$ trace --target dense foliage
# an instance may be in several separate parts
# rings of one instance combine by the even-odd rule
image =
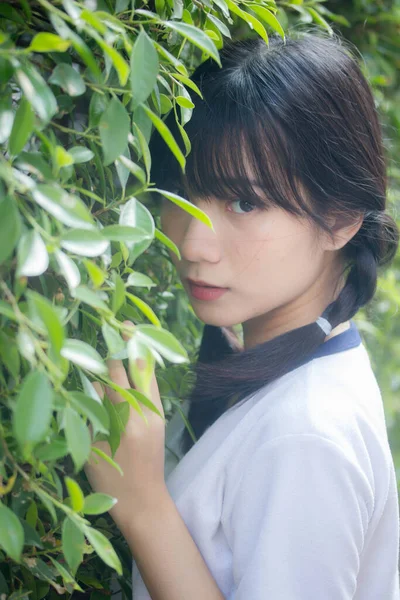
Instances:
[[[159,218],[153,201],[149,139],[156,128],[183,169],[191,145],[184,128],[194,109],[187,88],[200,92],[188,78],[195,67],[210,55],[216,62],[225,39],[260,35],[268,43],[268,33],[311,24],[340,31],[358,47],[382,117],[389,163],[391,209],[399,205],[399,129],[398,88],[400,4],[386,2],[260,1],[240,3],[235,0],[157,0],[148,3],[125,0],[47,1],[17,0],[0,4],[0,357],[0,598],[37,600],[65,596],[103,598],[118,587],[130,599],[131,554],[107,512],[114,499],[91,491],[82,468],[91,451],[90,422],[96,439],[108,439],[114,455],[130,405],[141,413],[141,404],[152,405],[147,397],[134,390],[120,390],[126,401],[117,406],[99,399],[91,381],[109,382],[105,359],[111,356],[126,358],[135,378],[134,357],[145,356],[148,366],[143,385],[156,364],[165,413],[168,418],[179,408],[190,384],[188,365],[195,357],[201,329],[170,263],[167,248],[179,255],[177,247],[159,230]],[[365,338],[384,397],[392,448],[400,467],[400,437],[396,438],[400,379],[400,332],[396,313],[400,304],[398,260],[380,279],[376,300],[355,318]],[[186,150],[184,156],[162,119],[173,109]],[[210,225],[206,215],[178,196],[159,189],[159,193]],[[122,339],[125,318],[138,325],[128,345]]]

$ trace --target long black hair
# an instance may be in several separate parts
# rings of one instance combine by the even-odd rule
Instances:
[[[387,168],[381,126],[371,89],[351,45],[336,33],[331,36],[318,29],[288,31],[284,40],[277,34],[270,36],[269,46],[260,38],[228,42],[220,52],[222,68],[211,58],[200,64],[191,77],[201,90],[203,99],[190,90],[195,106],[192,117],[184,127],[192,144],[187,159],[185,175],[159,135],[154,133],[150,142],[152,157],[152,179],[158,187],[199,197],[242,198],[259,205],[267,202],[257,196],[244,171],[243,158],[244,148],[253,171],[268,194],[268,202],[309,220],[331,235],[327,217],[332,215],[343,224],[351,223],[358,217],[364,217],[360,229],[342,249],[344,286],[334,301],[328,305],[322,314],[334,327],[352,318],[376,293],[378,268],[390,263],[396,253],[399,241],[399,231],[395,220],[386,212]],[[188,418],[197,439],[229,406],[297,367],[325,341],[326,333],[314,322],[290,331],[243,351],[229,329],[205,324],[197,362],[193,368],[196,376],[190,399]],[[166,121],[183,151],[184,147],[172,110]],[[186,453],[194,443],[186,428],[181,439],[181,450]]]

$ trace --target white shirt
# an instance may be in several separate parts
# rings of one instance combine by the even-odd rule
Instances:
[[[167,450],[165,466],[167,488],[224,597],[229,600],[399,600],[399,504],[394,466],[388,440],[381,394],[366,350],[354,321],[350,321],[351,328],[326,341],[305,363],[230,408],[212,424],[189,451],[174,464],[172,454]],[[167,445],[180,455],[177,443],[184,422],[176,414],[167,427]],[[150,598],[134,561],[133,564],[133,600],[146,600]]]

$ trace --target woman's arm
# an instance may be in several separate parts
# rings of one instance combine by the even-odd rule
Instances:
[[[85,466],[85,472],[94,491],[109,494],[118,500],[109,511],[129,546],[152,600],[224,600],[217,586],[169,493],[164,478],[165,448],[165,419],[156,378],[153,371],[150,394],[151,400],[158,410],[163,419],[143,404],[141,408],[147,419],[147,423],[132,409],[114,459],[123,471],[123,476],[106,462],[91,456]],[[135,388],[143,392],[128,376],[121,361],[113,360],[108,362],[110,379],[123,389]],[[123,397],[112,388],[105,388],[112,403],[123,402]],[[109,442],[98,441],[92,444],[110,456]],[[96,382],[94,386],[101,397],[104,393],[104,389]],[[139,360],[138,367],[143,369],[143,363]],[[125,326],[132,326],[130,322],[125,322]]]
[[[153,600],[223,600],[224,598],[176,507],[166,487],[151,495],[151,500],[141,512],[136,510],[119,523],[119,528],[127,541],[143,580]]]

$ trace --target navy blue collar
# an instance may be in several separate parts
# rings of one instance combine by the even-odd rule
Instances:
[[[362,340],[359,331],[355,322],[351,318],[350,323],[350,328],[337,335],[320,345],[314,353],[307,358],[307,362],[316,358],[333,354],[353,348],[361,344]]]

